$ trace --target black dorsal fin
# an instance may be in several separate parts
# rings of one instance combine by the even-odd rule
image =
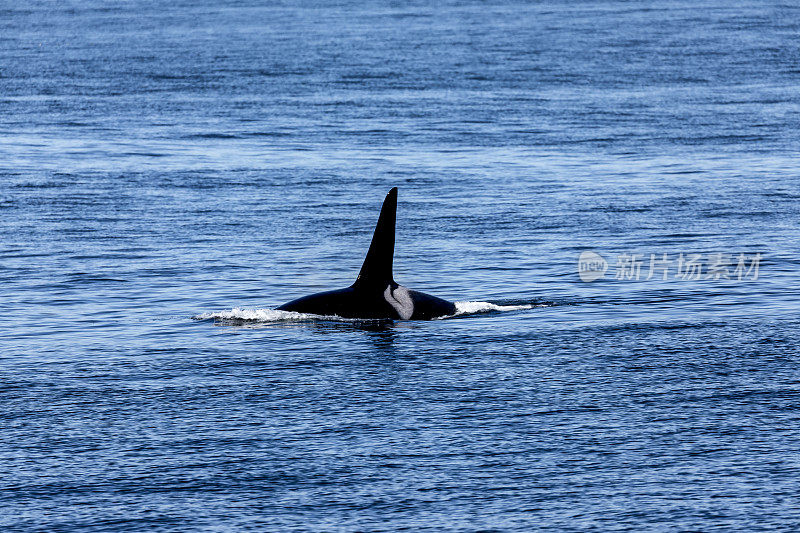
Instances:
[[[372,286],[383,288],[394,280],[392,271],[395,237],[396,211],[397,205],[397,188],[393,187],[389,192],[384,200],[378,221],[376,225],[371,243],[357,279],[352,287],[363,287]]]

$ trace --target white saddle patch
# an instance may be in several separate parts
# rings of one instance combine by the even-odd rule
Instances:
[[[385,299],[397,312],[402,319],[409,319],[413,314],[414,308],[410,293],[405,287],[399,286],[393,291],[391,290],[391,286],[387,286],[387,287],[383,294]]]

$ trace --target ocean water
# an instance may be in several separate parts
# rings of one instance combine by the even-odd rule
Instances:
[[[620,531],[797,530],[800,526],[800,319],[800,166],[800,8],[789,2],[335,2],[89,2],[5,2],[0,7],[0,526],[3,531],[465,531],[597,530]],[[273,308],[298,296],[351,284],[363,260],[383,197],[393,185],[399,188],[395,280],[411,288],[459,302],[458,316],[427,322],[366,322],[280,313]]]

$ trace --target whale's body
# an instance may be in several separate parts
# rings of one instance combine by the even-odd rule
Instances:
[[[325,315],[334,315],[345,318],[368,319],[381,319],[426,320],[454,314],[456,309],[454,304],[443,299],[405,288],[394,281],[392,272],[394,248],[397,199],[397,188],[392,188],[385,198],[367,255],[355,283],[347,288],[318,293],[303,297],[281,305],[278,310]]]

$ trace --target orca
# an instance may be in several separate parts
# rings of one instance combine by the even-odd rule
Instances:
[[[456,310],[455,304],[440,298],[406,288],[396,283],[393,278],[393,259],[395,240],[397,197],[397,188],[393,187],[388,193],[383,203],[377,224],[367,254],[357,278],[351,286],[346,288],[313,294],[289,302],[279,306],[277,310],[324,315],[333,315],[344,318],[357,319],[378,319],[427,320],[455,314]]]

